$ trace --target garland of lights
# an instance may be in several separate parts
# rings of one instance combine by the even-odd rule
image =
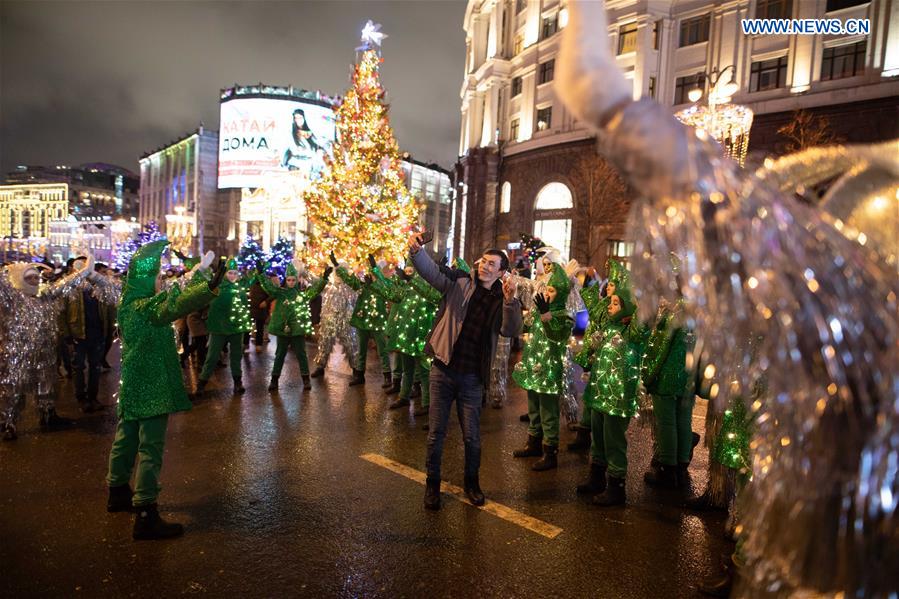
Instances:
[[[678,112],[675,116],[682,122],[695,128],[698,134],[709,135],[721,144],[724,150],[725,154],[743,166],[748,150],[750,130],[753,120],[753,111],[746,106],[728,103],[714,104],[707,105],[694,105]]]

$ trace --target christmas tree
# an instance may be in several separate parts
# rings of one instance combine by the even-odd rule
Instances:
[[[150,221],[148,224],[144,225],[143,230],[138,233],[137,238],[130,239],[118,245],[114,253],[114,268],[121,272],[126,271],[130,262],[132,255],[143,245],[150,242],[165,238],[155,221]]]
[[[283,277],[288,264],[294,257],[294,243],[288,239],[280,236],[277,241],[272,245],[267,255],[266,262],[270,264],[270,270]]]
[[[304,195],[308,217],[314,228],[314,233],[308,244],[307,259],[317,266],[324,265],[331,251],[354,267],[366,265],[368,253],[397,263],[406,253],[407,238],[417,223],[420,207],[405,188],[399,149],[388,120],[388,108],[383,102],[385,93],[379,78],[380,57],[377,49],[384,35],[369,21],[363,33],[360,58],[352,76],[353,85],[336,111],[337,142],[333,146],[333,155],[327,159],[324,174]]]
[[[261,246],[252,236],[248,235],[239,249],[237,257],[237,264],[242,268],[254,268],[259,261],[267,261],[267,256]]]

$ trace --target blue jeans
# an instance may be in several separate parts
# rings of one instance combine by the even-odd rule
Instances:
[[[479,421],[482,403],[483,383],[479,374],[462,374],[449,369],[435,361],[430,376],[429,433],[427,443],[426,469],[428,478],[440,479],[443,446],[452,404],[457,399],[457,413],[463,436],[465,452],[465,478],[477,476],[479,471],[481,450]]]

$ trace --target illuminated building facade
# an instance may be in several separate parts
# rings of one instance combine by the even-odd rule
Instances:
[[[736,84],[732,102],[747,107],[755,114],[748,146],[749,157],[783,152],[784,137],[777,130],[793,120],[798,109],[826,119],[835,137],[847,142],[871,142],[899,137],[899,4],[894,0],[652,0],[607,0],[609,27],[607,33],[624,76],[633,82],[633,98],[652,97],[676,112],[690,106],[689,92],[700,87],[708,96],[708,81],[728,69],[721,82]],[[605,191],[621,183],[609,177],[592,137],[555,97],[552,81],[567,13],[564,0],[469,0],[463,26],[466,33],[465,72],[461,89],[460,157],[455,167],[453,251],[469,258],[490,245],[514,248],[521,232],[537,234],[568,256],[600,267],[608,256],[627,257],[626,222],[631,193],[610,194]],[[867,18],[871,22],[869,35],[742,35],[741,19],[752,18]]]
[[[5,262],[13,252],[35,255],[45,255],[49,241],[51,220],[64,220],[68,216],[70,187],[67,183],[48,183],[44,184],[17,184],[0,186],[0,235],[3,239],[3,254]]]

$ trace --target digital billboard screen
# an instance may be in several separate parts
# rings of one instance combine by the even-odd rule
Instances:
[[[330,104],[286,98],[235,97],[221,102],[218,163],[218,188],[255,188],[263,186],[271,176],[298,170],[311,181],[319,175],[324,166],[324,159],[335,139],[335,116]]]

